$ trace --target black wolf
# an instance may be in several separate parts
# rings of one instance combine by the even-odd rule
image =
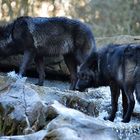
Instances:
[[[63,55],[64,57],[65,62],[70,72],[71,78],[71,84],[70,89],[75,89],[75,85],[77,77],[77,66],[80,65],[88,54],[90,52],[95,50],[95,43],[93,35],[89,27],[83,23],[79,21],[61,17],[46,18],[40,17],[19,17],[11,23],[3,27],[0,27],[0,57],[4,57],[17,54],[19,53],[23,53],[24,54],[23,59],[23,61],[20,67],[19,74],[23,75],[31,59],[34,59],[37,66],[37,69],[39,74],[39,78],[38,85],[43,85],[44,79],[45,79],[44,64],[44,57],[47,56],[54,56]]]
[[[135,90],[136,96],[136,98],[140,104],[140,45],[134,44],[126,44],[124,45],[109,45],[106,47],[102,49],[97,52],[93,52],[85,61],[81,66],[78,75],[78,80],[76,85],[76,89],[83,91],[85,88],[92,87],[106,86],[110,86],[111,93],[111,97],[112,111],[109,117],[104,118],[112,121],[114,120],[117,109],[118,102],[118,98],[120,94],[120,91],[122,91],[123,114],[123,122],[129,122],[134,108],[135,102],[133,93]]]

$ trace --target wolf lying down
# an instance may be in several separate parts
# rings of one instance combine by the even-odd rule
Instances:
[[[104,119],[108,120],[113,121],[115,117],[115,115],[117,111],[118,102],[118,98],[120,94],[120,89],[122,93],[123,118],[122,122],[129,122],[134,108],[135,102],[133,93],[135,90],[136,98],[140,104],[140,45],[134,44],[127,44],[125,45],[109,45],[102,49],[97,52],[92,53],[85,61],[81,66],[78,75],[78,80],[76,85],[76,89],[82,91],[87,88],[90,87],[110,86],[111,94],[111,98],[112,110],[111,114],[107,117]]]
[[[31,59],[34,59],[36,64],[37,69],[39,74],[39,78],[38,85],[43,85],[44,79],[45,79],[44,64],[44,57],[47,56],[54,56],[63,55],[64,57],[65,62],[70,72],[71,78],[71,84],[70,89],[75,89],[75,85],[77,78],[77,66],[81,64],[90,51],[95,51],[95,43],[93,35],[89,27],[83,23],[79,21],[66,18],[56,17],[52,18],[32,17],[19,17],[11,23],[5,26],[1,27],[0,28],[0,57],[5,57],[22,53],[24,54],[23,59],[23,61],[20,67],[19,74],[23,75]]]

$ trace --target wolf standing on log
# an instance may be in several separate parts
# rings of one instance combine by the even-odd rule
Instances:
[[[106,47],[97,52],[92,53],[81,66],[78,75],[78,80],[76,85],[76,89],[81,91],[89,87],[91,87],[110,86],[111,95],[111,99],[112,109],[111,114],[107,117],[105,119],[112,121],[114,120],[116,112],[117,112],[118,100],[120,94],[120,90],[122,91],[122,95],[123,115],[123,122],[129,122],[134,108],[135,102],[134,95],[133,91],[134,92],[135,90],[136,98],[140,104],[140,45],[134,44],[127,44],[125,45],[109,45]]]
[[[45,79],[44,62],[44,57],[47,56],[54,56],[63,55],[64,57],[65,62],[69,70],[71,78],[71,84],[70,89],[74,90],[75,89],[75,85],[77,78],[77,66],[81,64],[85,58],[91,51],[95,51],[95,43],[93,35],[91,31],[86,25],[79,21],[66,18],[58,17],[50,18],[34,17],[19,17],[11,23],[3,27],[0,27],[0,57],[6,57],[11,55],[15,55],[20,53],[24,53],[23,60],[23,61],[20,67],[19,74],[23,75],[31,59],[35,60],[36,65],[39,75],[38,85],[43,85],[44,79]]]

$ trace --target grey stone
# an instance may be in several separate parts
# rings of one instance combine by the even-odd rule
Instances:
[[[28,82],[27,82],[26,78],[20,78],[14,74],[8,74],[11,75],[15,75],[14,78],[0,76],[0,135],[1,135],[0,139],[13,140],[51,140],[92,140],[96,139],[105,140],[118,140],[120,139],[127,140],[128,136],[131,138],[138,138],[139,134],[140,127],[139,123],[125,124],[122,123],[117,120],[117,123],[115,122],[104,121],[100,113],[110,111],[110,93],[108,88],[96,89],[90,89],[86,92],[82,92],[74,91],[67,90],[65,83],[61,83],[59,87],[57,81],[48,81],[46,86],[42,87],[37,86]],[[119,100],[119,106],[121,106],[121,102]],[[12,136],[16,134],[18,136]]]
[[[54,77],[54,74],[59,75],[64,78],[64,76],[70,75],[69,74],[69,72],[67,68],[63,59],[63,56],[60,56],[56,57],[46,57],[45,60],[45,72],[53,75]],[[96,43],[97,48],[104,47],[102,46],[112,43],[112,44],[116,44],[133,43],[140,43],[140,36],[121,35],[120,36],[108,37],[100,38],[95,38],[96,42]],[[15,56],[11,56],[5,59],[0,61],[0,68],[5,70],[7,69],[9,70],[18,69],[21,64],[22,59],[22,55],[19,55]],[[32,61],[30,65],[28,66],[27,70],[33,72],[37,71],[36,70],[34,62]]]

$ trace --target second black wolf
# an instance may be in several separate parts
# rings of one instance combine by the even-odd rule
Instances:
[[[95,43],[93,35],[89,27],[83,23],[79,21],[66,18],[58,17],[50,18],[34,17],[19,17],[11,23],[3,27],[0,27],[0,57],[4,57],[20,53],[24,53],[23,60],[23,61],[20,67],[20,71],[19,74],[23,75],[28,65],[30,60],[33,59],[35,60],[39,74],[39,78],[38,85],[43,85],[44,79],[45,79],[44,64],[44,57],[47,56],[52,56],[63,55],[64,57],[65,62],[70,72],[71,78],[71,84],[70,89],[75,89],[75,85],[77,78],[76,73],[77,75],[77,66],[81,64],[85,58],[91,51],[95,51]]]
[[[77,89],[82,91],[86,88],[91,87],[110,86],[111,94],[111,99],[112,109],[111,113],[108,117],[104,118],[112,121],[114,120],[117,110],[118,102],[118,98],[120,94],[120,90],[122,91],[123,113],[123,122],[129,122],[134,108],[135,102],[134,96],[133,94],[134,90],[136,94],[136,98],[140,104],[140,45],[134,44],[126,44],[124,45],[109,45],[106,47],[97,52],[92,53],[81,66],[78,75],[78,81],[76,87]]]

